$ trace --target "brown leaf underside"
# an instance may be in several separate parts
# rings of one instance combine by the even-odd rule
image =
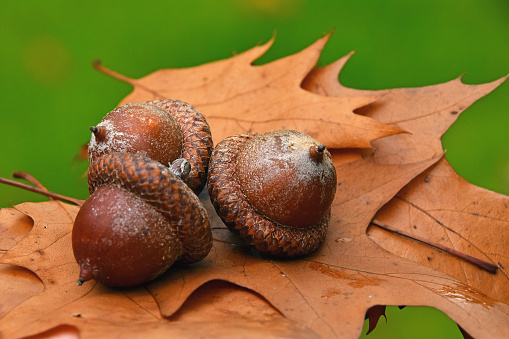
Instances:
[[[33,334],[66,323],[77,327],[82,337],[92,336],[114,327],[121,333],[138,335],[171,333],[182,336],[180,324],[201,319],[210,334],[219,334],[221,329],[192,311],[207,306],[192,299],[202,286],[210,289],[210,282],[227,281],[259,293],[256,299],[265,302],[260,308],[268,318],[248,320],[251,315],[235,310],[234,319],[244,319],[237,325],[224,321],[227,330],[245,327],[258,334],[260,322],[285,320],[280,333],[316,333],[323,337],[359,337],[366,310],[375,305],[428,305],[442,310],[475,337],[507,337],[509,318],[507,271],[507,240],[496,238],[500,234],[507,234],[507,198],[475,187],[455,177],[443,158],[440,137],[463,110],[498,86],[504,79],[486,85],[468,86],[457,80],[430,87],[381,91],[363,91],[344,88],[336,79],[346,57],[327,67],[314,69],[303,82],[306,91],[299,86],[314,64],[324,43],[323,39],[300,53],[260,67],[250,65],[268,46],[261,46],[229,59],[189,69],[160,71],[139,80],[127,79],[136,90],[122,102],[143,101],[166,96],[191,102],[210,119],[216,143],[225,136],[240,132],[288,127],[310,132],[319,140],[338,147],[367,147],[371,141],[373,149],[332,150],[339,181],[327,242],[315,254],[300,260],[279,261],[262,258],[246,249],[226,229],[215,213],[205,193],[200,197],[209,212],[215,240],[213,249],[205,260],[189,267],[173,268],[163,276],[142,287],[126,290],[108,289],[91,281],[80,287],[74,286],[78,272],[70,246],[70,231],[77,208],[55,202],[17,205],[16,209],[36,220],[33,230],[2,257],[1,262],[25,267],[36,273],[44,283],[44,291],[12,309],[0,321],[5,337]],[[368,227],[375,214],[383,222],[422,234],[474,256],[503,265],[495,276],[457,259],[406,239],[399,239],[381,230]],[[340,125],[360,116],[360,127],[344,127],[353,133],[339,139],[336,127],[326,130],[319,119],[325,112],[333,112],[326,120],[337,119]],[[305,117],[312,118],[303,125],[289,123],[302,118],[305,106]],[[477,224],[488,225],[488,230],[479,238]],[[236,291],[235,298],[249,298],[245,290]],[[223,316],[232,304],[216,307]],[[298,331],[291,332],[292,324],[299,324]],[[365,137],[356,129],[371,131]],[[393,135],[402,129],[411,133]],[[458,200],[447,201],[449,194]]]

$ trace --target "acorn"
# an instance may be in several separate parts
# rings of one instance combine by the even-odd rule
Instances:
[[[79,285],[91,278],[108,286],[133,286],[147,282],[163,273],[174,263],[190,264],[201,260],[206,257],[212,246],[212,236],[207,212],[193,191],[170,168],[141,154],[114,153],[97,156],[89,166],[88,177],[89,190],[91,195],[82,206],[76,217],[72,232],[72,245],[75,258],[80,268]],[[179,160],[178,172],[183,168],[185,173],[186,161]]]
[[[289,130],[279,130],[260,134],[240,134],[229,137],[219,143],[213,150],[209,165],[208,184],[209,196],[216,211],[227,227],[260,253],[275,257],[290,258],[307,255],[318,249],[325,239],[332,205],[337,185],[336,171],[331,156],[326,147],[308,135],[297,131]]]
[[[92,134],[89,144],[88,151],[89,162],[93,163],[101,155],[112,153],[122,153],[141,154],[168,166],[174,161],[179,158],[187,160],[191,168],[190,172],[185,181],[193,190],[196,194],[200,193],[206,183],[209,158],[213,148],[213,144],[209,126],[202,114],[189,104],[178,100],[162,99],[138,103],[125,104],[116,108],[110,112],[95,126],[90,127]]]

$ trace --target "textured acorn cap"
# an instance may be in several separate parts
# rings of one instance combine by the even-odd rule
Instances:
[[[91,194],[100,187],[108,185],[118,187],[137,195],[168,220],[168,226],[178,238],[182,247],[182,255],[178,260],[183,263],[192,263],[202,260],[209,252],[212,246],[212,237],[208,215],[200,200],[188,186],[167,167],[147,157],[136,154],[114,153],[100,157],[89,167],[88,176],[89,190]]]

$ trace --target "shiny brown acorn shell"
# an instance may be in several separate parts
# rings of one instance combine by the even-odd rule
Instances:
[[[91,279],[109,286],[134,286],[150,281],[164,272],[181,256],[182,250],[179,242],[168,226],[168,221],[154,209],[137,196],[121,188],[110,186],[101,186],[83,203],[76,217],[72,231],[72,244],[74,256],[80,267],[78,285]]]
[[[175,118],[163,109],[154,105],[143,102],[141,103],[130,103],[117,107],[108,113],[97,125],[90,128],[92,133],[88,149],[89,164],[93,162],[100,156],[110,153],[123,153],[142,154],[163,164],[167,164],[180,157],[182,150],[182,138],[181,129]]]
[[[267,218],[277,223],[291,227],[302,227],[306,228],[319,222],[330,207],[334,199],[337,185],[337,177],[334,164],[330,153],[325,146],[307,134],[295,130],[281,129],[258,134],[244,143],[237,155],[236,164],[237,176],[240,186],[246,197],[253,207]]]
[[[285,258],[304,256],[316,250],[325,241],[330,214],[330,207],[319,222],[306,228],[298,228],[285,226],[270,220],[253,208],[241,188],[237,177],[236,164],[238,152],[249,139],[253,138],[257,134],[239,134],[227,138],[217,144],[212,154],[209,165],[208,186],[209,195],[215,210],[229,229],[240,236],[247,244],[252,246],[260,252],[271,256]]]
[[[197,195],[201,192],[206,183],[209,159],[213,148],[213,143],[209,126],[202,114],[189,104],[179,100],[162,99],[139,103],[132,103],[120,106],[115,109],[107,115],[103,119],[97,126],[90,128],[93,132],[89,146],[89,160],[91,164],[97,157],[109,153],[132,153],[145,155],[161,163],[166,165],[178,158],[183,158],[188,161],[191,166],[191,171],[184,181]],[[157,125],[145,127],[143,122],[129,117],[136,114],[136,110],[143,110],[139,114],[148,115],[151,109],[154,113],[154,117],[161,120]],[[142,134],[147,140],[132,141]],[[108,129],[115,129],[111,136],[107,137]],[[161,117],[161,113],[166,113],[170,117]],[[108,138],[114,141],[110,143],[105,142]],[[114,124],[120,125],[117,131]],[[165,136],[162,141],[159,133]],[[157,130],[164,126],[161,132]],[[133,119],[134,125],[129,123]],[[122,121],[114,121],[118,118]],[[173,126],[177,126],[175,132]],[[150,129],[154,129],[153,134]]]
[[[91,194],[100,187],[107,185],[122,188],[139,197],[167,219],[169,227],[178,239],[182,249],[182,254],[178,261],[186,264],[198,262],[207,256],[212,246],[212,236],[207,212],[197,197],[187,185],[167,168],[158,162],[141,155],[116,153],[102,156],[90,165],[88,175],[89,190]]]
[[[207,178],[209,160],[213,149],[213,143],[210,128],[204,116],[191,105],[180,100],[164,99],[148,101],[147,103],[156,105],[172,115],[181,127],[182,139],[182,153],[180,157],[188,161],[191,166],[191,171],[184,181],[197,195],[201,192],[206,184]]]

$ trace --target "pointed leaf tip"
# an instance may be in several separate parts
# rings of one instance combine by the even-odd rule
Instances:
[[[368,330],[365,335],[367,335],[373,331],[376,327],[379,320],[382,315],[386,320],[387,323],[387,318],[385,313],[386,307],[385,305],[376,305],[372,307],[367,310],[366,314],[366,318],[368,318],[369,326]]]
[[[246,59],[247,62],[251,64],[266,53],[273,45],[275,41],[276,37],[274,32],[274,34],[268,42],[260,44],[237,55],[236,57]]]
[[[339,76],[341,71],[346,64],[356,51],[352,51],[347,54],[341,58],[324,67],[325,68],[329,69],[329,75],[335,75],[335,79],[337,80]]]

